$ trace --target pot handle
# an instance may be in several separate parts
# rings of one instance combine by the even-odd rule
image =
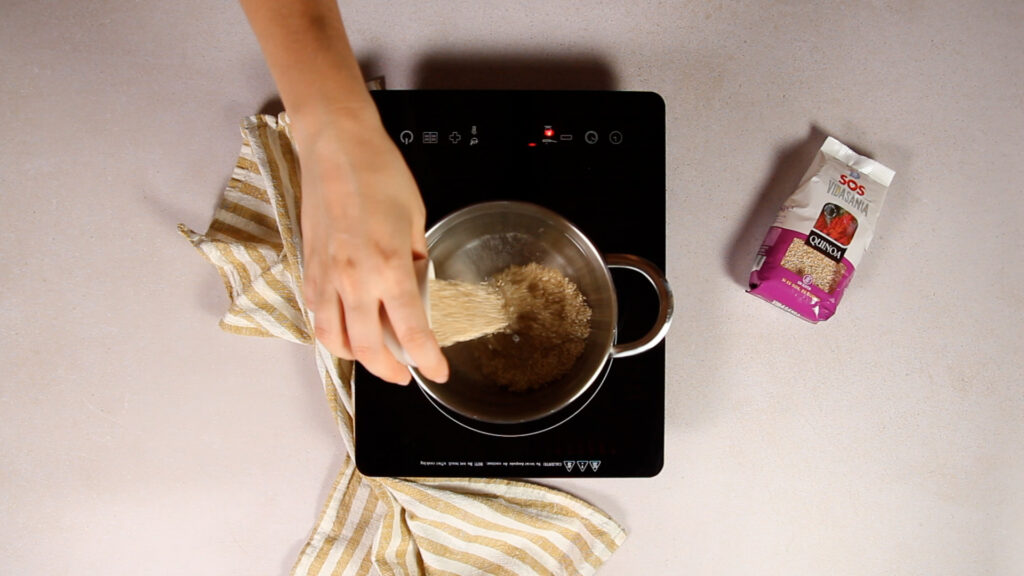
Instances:
[[[660,305],[657,320],[648,333],[638,340],[613,346],[611,352],[613,358],[628,357],[642,353],[658,345],[665,337],[669,329],[674,310],[674,301],[671,289],[666,277],[656,265],[645,259],[634,255],[622,254],[609,254],[604,257],[607,268],[620,268],[632,270],[640,273],[648,279],[657,291]]]

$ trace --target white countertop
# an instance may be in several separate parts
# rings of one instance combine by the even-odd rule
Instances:
[[[599,573],[615,575],[967,574],[1008,575],[1024,573],[1024,372],[1021,166],[1024,152],[1024,3],[863,2],[828,8],[805,3],[607,2],[404,2],[341,2],[356,49],[371,74],[386,73],[389,88],[499,86],[599,87],[660,92],[668,109],[668,270],[678,309],[668,340],[666,466],[657,478],[550,481],[606,510],[627,528],[630,537]],[[310,350],[280,341],[232,336],[216,327],[227,301],[216,273],[174,230],[178,221],[204,230],[239,148],[238,121],[274,96],[274,88],[240,10],[232,2],[7,2],[0,19],[0,223],[0,374],[0,572],[7,574],[286,574],[312,526],[345,450],[324,400]],[[874,241],[834,319],[819,325],[806,324],[743,292],[746,276],[762,235],[827,133],[897,171]]]

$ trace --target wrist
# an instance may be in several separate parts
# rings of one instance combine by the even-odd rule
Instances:
[[[378,111],[367,93],[366,102],[327,100],[312,102],[300,107],[286,107],[290,119],[292,135],[299,150],[314,151],[321,142],[339,142],[356,144],[358,140],[369,134],[374,134],[383,130]]]

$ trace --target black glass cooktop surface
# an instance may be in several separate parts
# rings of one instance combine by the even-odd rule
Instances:
[[[428,227],[450,213],[468,205],[491,200],[515,200],[537,203],[562,215],[588,236],[602,253],[638,254],[665,270],[665,106],[659,95],[645,92],[422,91],[381,91],[373,94],[386,128],[403,154],[421,190],[428,213]],[[662,469],[664,441],[665,354],[662,344],[644,353],[611,361],[602,384],[547,421],[515,426],[471,427],[440,411],[414,383],[404,387],[382,382],[358,365],[355,378],[355,460],[360,471],[369,476],[612,477],[649,477]],[[633,341],[646,333],[658,314],[658,296],[645,277],[630,271],[613,270],[619,305],[619,342]]]

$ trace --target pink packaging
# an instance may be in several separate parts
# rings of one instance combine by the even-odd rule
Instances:
[[[895,172],[878,162],[858,154],[834,138],[829,137],[822,146],[796,190],[782,206],[759,251],[750,278],[748,292],[811,322],[827,320],[833,315],[872,238],[879,214]]]

